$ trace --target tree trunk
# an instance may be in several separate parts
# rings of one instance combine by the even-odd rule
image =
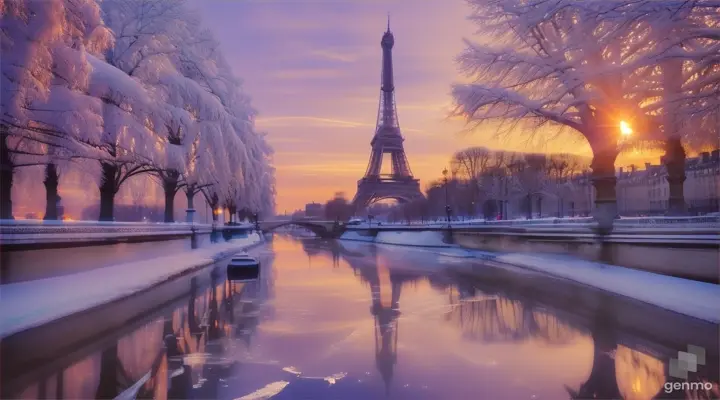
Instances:
[[[593,159],[591,164],[592,172],[591,178],[593,186],[595,189],[595,209],[593,215],[601,231],[606,231],[611,230],[614,220],[618,218],[616,190],[615,161],[618,154],[615,149],[604,151],[594,151]]]
[[[167,175],[163,176],[162,182],[164,193],[165,204],[164,205],[164,222],[169,223],[174,222],[174,199],[178,189],[178,184],[179,174],[175,171],[167,171]]]
[[[194,214],[195,210],[194,207],[195,185],[188,185],[185,190],[187,205],[187,221],[185,222],[192,223],[194,220]]]
[[[170,223],[174,222],[174,199],[176,192],[174,187],[165,183],[163,184],[164,196],[164,223]]]
[[[539,218],[542,218],[542,194],[539,194],[538,197],[538,214]]]
[[[213,224],[216,224],[218,221],[218,216],[217,211],[216,211],[218,207],[219,201],[216,195],[212,195],[208,201],[208,203],[211,208],[211,212],[212,216]]]
[[[686,178],[685,172],[686,154],[683,148],[679,137],[674,137],[666,140],[665,151],[663,158],[663,162],[666,168],[667,174],[666,179],[668,183],[669,189],[668,209],[666,214],[676,216],[687,215],[688,211],[685,203],[684,194],[684,182]]]
[[[531,194],[527,194],[527,219],[529,220],[533,218],[532,213],[533,208],[532,205],[532,196]]]
[[[230,223],[235,222],[234,218],[235,218],[237,210],[237,207],[233,206],[228,206],[229,217],[229,221]]]
[[[116,175],[118,168],[116,165],[108,163],[101,163],[102,169],[102,183],[99,188],[100,194],[100,208],[99,221],[114,221],[114,199],[117,187],[116,183]]]
[[[7,141],[7,135],[3,133],[0,139],[0,219],[13,219],[12,206],[12,191],[14,168]]]
[[[195,193],[194,192],[194,188],[191,187],[191,189],[187,191],[186,192],[187,208],[190,209],[194,209],[194,197]]]
[[[44,183],[46,190],[46,208],[43,220],[58,220],[58,208],[57,208],[59,200],[58,194],[59,176],[55,164],[51,163],[45,166],[45,178]]]
[[[564,207],[563,200],[564,199],[560,198],[558,200],[558,216],[559,218],[563,218],[564,216]]]
[[[118,379],[120,372],[121,366],[118,354],[118,346],[117,343],[101,352],[99,379],[96,392],[96,398],[101,399],[114,398],[120,394],[120,388],[127,382],[119,382]]]

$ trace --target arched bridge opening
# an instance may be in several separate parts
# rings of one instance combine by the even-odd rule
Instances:
[[[338,238],[345,230],[345,224],[337,221],[321,221],[313,220],[309,221],[297,220],[292,220],[288,221],[272,221],[260,222],[260,227],[263,232],[269,232],[279,228],[292,225],[304,228],[309,230],[319,237],[324,238]]]

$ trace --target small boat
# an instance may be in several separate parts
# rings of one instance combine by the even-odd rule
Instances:
[[[228,279],[235,281],[241,280],[250,280],[257,279],[259,275],[260,262],[255,258],[246,253],[238,253],[231,259],[227,267],[227,271]]]

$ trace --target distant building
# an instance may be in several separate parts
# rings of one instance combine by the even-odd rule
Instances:
[[[617,180],[616,189],[618,212],[624,216],[647,216],[664,214],[668,208],[669,198],[669,190],[665,165],[645,163],[643,170],[632,164],[629,168],[618,168],[616,174]],[[589,171],[575,176],[565,182],[546,184],[542,191],[533,196],[533,217],[576,216],[590,216],[594,208],[595,192]],[[684,194],[689,213],[695,215],[720,211],[720,149],[709,152],[704,152],[695,157],[687,157],[686,162],[686,179],[684,183]],[[527,198],[516,195],[508,197],[507,218],[521,218],[527,215]]]
[[[322,204],[314,203],[315,202],[306,204],[305,209],[305,216],[308,217],[322,218],[324,215],[324,208]]]
[[[620,168],[618,172],[617,194],[619,212],[623,215],[655,215],[664,213],[668,209],[669,195],[669,188],[667,180],[667,173],[664,165],[653,165],[646,162],[644,170],[639,170],[633,165],[627,170]],[[720,173],[720,150],[715,150],[711,152],[704,152],[695,157],[686,158],[686,179],[684,183],[684,194],[687,207],[692,214],[701,214],[718,211],[719,207]]]
[[[684,191],[687,204],[691,212],[696,212],[703,213],[720,211],[720,150],[716,149],[710,153],[706,152],[701,154],[697,157],[689,159],[686,165],[686,170],[687,178],[684,184]]]

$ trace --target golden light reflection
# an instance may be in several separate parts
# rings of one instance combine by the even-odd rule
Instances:
[[[620,121],[620,131],[623,136],[630,136],[633,132],[632,128],[631,128],[630,124],[625,121]]]
[[[117,351],[120,362],[129,375],[135,379],[139,379],[149,370],[151,370],[156,357],[164,346],[163,336],[164,320],[159,318],[119,339],[117,345]]]
[[[615,358],[617,384],[624,399],[633,400],[637,400],[652,399],[662,388],[665,381],[664,366],[663,362],[654,357],[621,345],[617,347]]]
[[[74,364],[66,369],[63,374],[63,383],[62,381],[63,390],[62,394],[58,394],[58,398],[91,398],[95,396],[100,377],[101,357],[101,353],[97,353]],[[34,397],[25,397],[29,399]]]

